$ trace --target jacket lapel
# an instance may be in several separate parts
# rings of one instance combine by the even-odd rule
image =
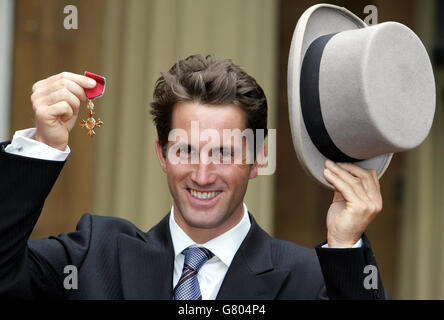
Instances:
[[[147,299],[151,300],[166,299],[172,299],[172,288],[174,260],[174,255],[169,228],[169,213],[160,223],[151,229],[147,234],[137,230],[137,237],[126,235],[121,235],[118,239],[118,251],[121,274],[121,281],[124,299]]]
[[[137,236],[121,235],[118,239],[118,251],[121,274],[121,281],[124,299],[172,300],[174,257],[174,252],[170,234],[168,214],[162,221],[147,233],[137,231]],[[275,269],[272,262],[271,247],[271,237],[257,225],[250,213],[251,228],[245,239],[236,254],[227,272],[216,299],[220,300],[243,299],[274,299],[277,295],[285,280],[289,276],[289,271]]]
[[[244,241],[237,252],[227,272],[216,299],[221,300],[254,299],[263,299],[270,300],[276,297],[285,280],[289,276],[289,271],[285,270],[276,270],[273,265],[271,247],[271,237],[259,227],[253,218],[250,213],[251,228]]]

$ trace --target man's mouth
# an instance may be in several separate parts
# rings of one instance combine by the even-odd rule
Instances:
[[[209,200],[213,198],[214,198],[222,192],[220,191],[214,191],[204,192],[196,190],[189,188],[187,188],[187,189],[191,195],[193,197],[200,200]]]

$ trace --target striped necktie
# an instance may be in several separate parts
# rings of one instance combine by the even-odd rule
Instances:
[[[182,252],[185,256],[184,266],[181,277],[178,282],[174,289],[173,294],[175,300],[201,300],[202,297],[197,277],[199,270],[205,262],[213,257],[213,253],[207,249],[202,247],[188,247]]]

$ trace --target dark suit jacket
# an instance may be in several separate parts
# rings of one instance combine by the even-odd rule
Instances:
[[[84,214],[74,232],[39,240],[27,240],[39,216],[45,200],[63,167],[64,162],[38,160],[5,153],[4,148],[9,143],[1,143],[0,148],[0,296],[30,299],[41,298],[82,299],[172,299],[174,256],[167,215],[160,223],[147,232],[143,232],[124,219]],[[350,249],[332,249],[320,248],[321,243],[315,250],[301,247],[293,243],[274,239],[261,229],[250,214],[251,228],[232,261],[216,299],[385,299],[385,292],[379,277],[378,289],[364,289],[364,266],[371,264],[377,266],[367,238],[363,236],[364,244],[362,248]],[[75,265],[78,271],[78,289],[65,290],[63,282],[67,275],[63,271],[66,265]]]

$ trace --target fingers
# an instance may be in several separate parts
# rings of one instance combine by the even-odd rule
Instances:
[[[80,101],[86,101],[87,99],[84,89],[80,85],[73,81],[65,78],[61,78],[52,82],[48,82],[44,85],[39,86],[33,93],[31,97],[37,99],[41,97],[49,95],[53,92],[57,91],[61,89],[66,89],[76,96]]]
[[[330,174],[326,173],[325,175],[327,180],[335,186],[336,188],[342,195],[346,201],[356,201],[356,198],[364,202],[370,211],[374,212],[378,212],[382,210],[382,198],[380,190],[380,186],[376,170],[371,170],[365,169],[353,164],[345,163],[336,164],[329,160],[326,162],[326,166],[331,172]]]
[[[324,170],[324,175],[327,181],[331,183],[342,196],[346,201],[351,202],[356,201],[356,199],[360,199],[356,194],[352,187],[347,183],[343,180],[337,176],[330,170],[328,168]],[[341,200],[339,196],[338,198],[336,193],[333,201],[336,201]]]
[[[73,114],[73,110],[69,103],[65,101],[61,101],[59,102],[54,104],[50,106],[42,107],[36,110],[36,117],[37,121],[45,120],[45,118],[60,119],[64,122],[68,121],[72,118]]]
[[[73,110],[69,104],[65,101],[61,101],[49,107],[50,113],[51,111],[54,115],[58,115],[61,118],[63,122],[66,122],[72,118],[73,114]]]
[[[59,118],[64,122],[65,122],[71,119],[73,115],[76,116],[78,115],[81,103],[77,96],[72,93],[66,88],[62,88],[48,95],[46,95],[35,101],[33,101],[33,108],[35,112],[37,119],[48,119],[52,117]],[[68,112],[65,107],[69,107],[70,111]],[[61,114],[57,114],[58,111]],[[44,112],[46,109],[46,113]]]
[[[77,96],[67,89],[66,88],[62,88],[55,91],[51,92],[46,95],[34,99],[35,104],[41,106],[48,106],[54,104],[55,104],[61,101],[65,101],[69,103],[74,109],[78,109],[80,105],[80,100]]]
[[[359,199],[364,201],[368,200],[368,197],[360,178],[349,173],[348,171],[327,159],[326,164],[328,171],[326,171],[326,179],[331,183],[342,193],[344,198],[349,201],[353,201],[354,197],[358,197]],[[333,174],[329,174],[330,171]]]
[[[95,80],[91,78],[77,74],[76,74],[69,72],[62,72],[62,73],[55,75],[52,76],[46,79],[38,81],[33,85],[32,90],[33,92],[37,90],[39,87],[44,86],[49,84],[47,83],[53,83],[60,80],[65,79],[70,80],[76,83],[83,88],[94,88],[96,84]]]
[[[371,170],[365,169],[353,164],[347,163],[339,163],[338,165],[360,179],[368,197],[374,202],[377,208],[375,209],[378,211],[382,210],[382,199],[380,189],[379,179],[378,178],[377,171],[373,169]]]
[[[363,183],[364,188],[369,192],[372,193],[376,192],[380,190],[379,180],[377,175],[377,171],[373,169],[371,170],[365,169],[353,164],[347,163],[337,163],[338,166],[349,172],[360,179]]]

